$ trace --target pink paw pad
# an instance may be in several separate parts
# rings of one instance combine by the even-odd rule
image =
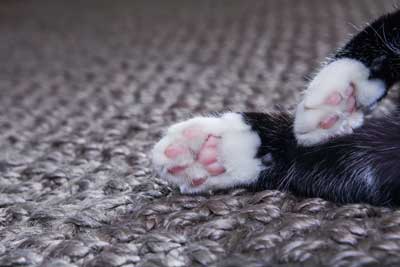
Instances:
[[[210,135],[204,144],[204,147],[209,147],[216,148],[220,141],[220,137],[215,137],[217,136]]]
[[[339,116],[335,115],[331,116],[325,119],[320,122],[320,128],[324,129],[328,129],[334,126],[335,123],[339,120]]]
[[[175,159],[182,156],[189,156],[193,158],[193,163],[187,164],[183,166],[177,165],[178,166],[173,166],[167,169],[168,173],[173,174],[171,175],[187,176],[186,169],[191,168],[192,164],[201,164],[203,168],[207,171],[209,176],[216,176],[225,172],[226,170],[222,164],[218,160],[218,147],[221,141],[221,137],[210,135],[207,136],[201,129],[194,127],[186,129],[183,133],[183,137],[184,139],[170,145],[165,149],[164,154],[170,159]],[[199,150],[195,151],[187,145],[181,143],[185,141],[191,141],[204,140],[204,141]],[[191,186],[196,187],[203,185],[209,177],[201,177],[195,178],[189,177],[190,179]]]
[[[220,141],[220,138],[212,135],[210,135],[207,139],[206,141],[199,152],[198,157],[198,161],[204,165],[206,169],[210,174],[215,176],[221,174],[225,172],[225,169],[222,164],[219,163],[217,157],[217,147]]]
[[[220,163],[216,162],[212,164],[211,164],[207,166],[206,165],[206,170],[212,175],[217,176],[215,175],[219,175],[225,172],[226,171],[224,167]]]
[[[182,145],[178,144],[173,144],[169,146],[168,146],[164,152],[167,157],[171,159],[174,159],[188,152],[188,149]]]
[[[354,84],[350,84],[350,86],[344,91],[343,96],[338,92],[334,92],[327,97],[324,103],[330,105],[336,106],[340,104],[344,100],[346,100],[345,105],[345,111],[349,113],[353,113],[356,109],[355,88]],[[319,127],[322,129],[329,129],[333,127],[339,120],[340,119],[338,115],[331,115],[333,116],[329,116],[324,119],[319,123]]]
[[[215,148],[204,148],[200,150],[197,160],[204,165],[207,165],[213,163],[217,161],[217,152]]]
[[[356,101],[354,96],[350,96],[346,104],[346,111],[350,113],[353,113],[355,111],[356,107]]]
[[[346,89],[345,93],[344,93],[346,97],[348,97],[354,95],[355,87],[355,86],[352,82],[349,87]]]
[[[186,169],[188,167],[184,166],[175,166],[173,167],[169,169],[168,168],[168,172],[172,174],[176,174],[180,173]]]
[[[198,154],[198,156],[197,160],[204,165],[208,165],[216,162],[217,160],[217,146],[219,142],[219,138],[215,136],[210,135],[204,143]]]
[[[196,187],[201,185],[204,184],[207,179],[208,178],[202,177],[204,178],[196,178],[191,181],[192,186]]]
[[[333,93],[326,99],[325,103],[331,105],[337,105],[342,101],[342,97],[339,92],[335,92]]]

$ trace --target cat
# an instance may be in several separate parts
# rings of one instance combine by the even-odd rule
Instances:
[[[308,197],[318,197],[340,203],[369,203],[375,205],[400,205],[400,106],[391,114],[381,118],[365,118],[366,114],[374,109],[378,103],[387,95],[389,89],[400,80],[400,10],[378,18],[357,34],[331,58],[326,62],[309,84],[301,101],[294,112],[263,113],[247,112],[240,113],[229,112],[217,117],[197,117],[172,125],[161,140],[152,149],[152,158],[155,169],[162,178],[179,187],[181,192],[190,194],[237,187],[246,187],[252,190],[275,189],[292,192],[296,195]]]

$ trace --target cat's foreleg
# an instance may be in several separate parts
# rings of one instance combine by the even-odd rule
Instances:
[[[259,113],[226,113],[218,117],[196,117],[171,126],[160,141],[154,147],[152,154],[153,164],[160,177],[179,187],[182,193],[195,193],[218,189],[232,188],[238,186],[260,186],[264,187],[269,184],[265,182],[259,183],[268,175],[268,171],[277,170],[276,161],[283,151],[294,146],[285,144],[284,141],[294,140],[291,128],[292,120],[290,116],[285,114],[274,115]]]

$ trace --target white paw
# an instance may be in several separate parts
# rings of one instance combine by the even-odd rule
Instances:
[[[250,184],[256,180],[262,168],[262,162],[255,157],[260,144],[260,138],[243,120],[241,114],[228,113],[220,117],[197,117],[171,126],[164,137],[153,147],[152,156],[154,166],[162,178],[179,187],[182,193],[193,193],[216,189],[230,188],[239,185]]]
[[[362,109],[372,108],[385,93],[385,84],[380,80],[369,80],[369,69],[362,63],[356,60],[344,58],[335,61],[329,64],[322,69],[313,80],[305,92],[304,98],[297,107],[294,124],[294,133],[299,144],[307,146],[325,142],[333,137],[352,133],[354,129],[360,127],[363,123],[364,117],[364,113]]]

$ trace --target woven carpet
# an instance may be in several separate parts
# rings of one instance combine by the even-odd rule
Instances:
[[[168,125],[193,115],[230,110],[267,111],[280,107],[292,108],[310,76],[322,60],[368,21],[393,8],[393,1],[355,0],[188,1],[18,1],[2,0],[0,7],[0,266],[247,266],[400,266],[400,210],[359,204],[339,205],[319,199],[298,198],[289,193],[268,190],[254,193],[242,189],[197,196],[183,195],[160,179],[152,171],[149,151]]]

